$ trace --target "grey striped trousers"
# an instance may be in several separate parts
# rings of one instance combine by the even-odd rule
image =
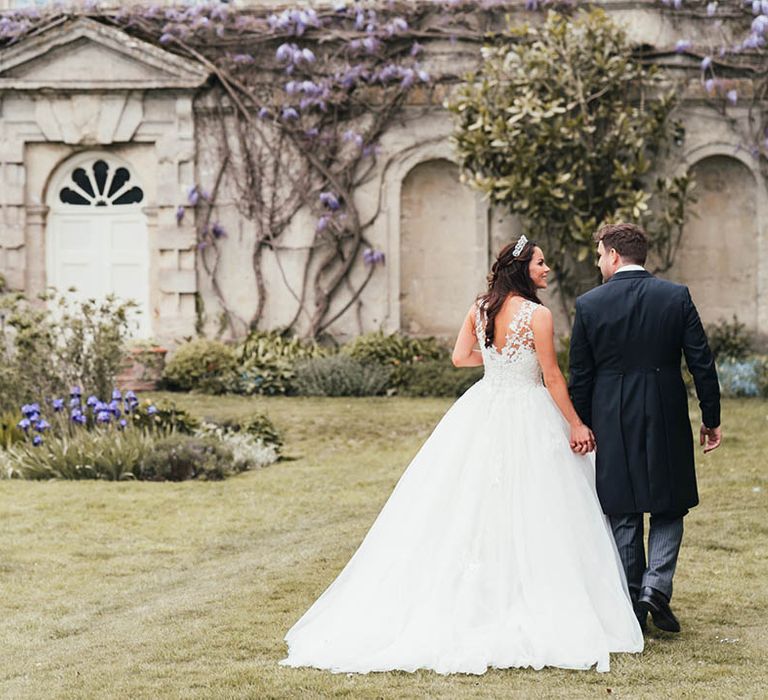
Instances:
[[[647,564],[643,538],[644,534],[644,513],[635,513],[609,516],[612,529],[622,563],[625,571],[631,598],[634,605],[642,588],[649,586],[663,593],[669,600],[672,596],[673,578],[683,534],[683,518],[687,511],[680,513],[667,513],[651,514],[650,521]]]

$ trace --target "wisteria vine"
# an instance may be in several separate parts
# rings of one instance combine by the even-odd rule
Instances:
[[[295,303],[295,313],[285,327],[316,338],[358,302],[363,291],[385,259],[366,236],[380,209],[364,220],[355,201],[355,192],[376,174],[382,137],[409,105],[435,109],[437,87],[461,78],[451,74],[430,75],[429,43],[448,40],[473,50],[503,30],[508,3],[499,0],[426,2],[337,2],[331,5],[280,9],[236,8],[219,1],[176,7],[128,6],[118,10],[102,10],[93,2],[75,10],[23,8],[0,14],[0,44],[7,45],[43,31],[76,15],[85,15],[204,64],[216,78],[201,99],[197,118],[210,121],[205,133],[214,133],[219,162],[212,182],[194,184],[175,213],[180,224],[190,208],[196,211],[198,257],[222,311],[223,325],[232,336],[260,326],[269,294],[263,268],[265,251],[271,251]],[[661,0],[658,7],[664,13],[706,23],[706,43],[681,36],[675,46],[640,51],[644,59],[662,63],[675,52],[699,59],[702,88],[721,112],[748,98],[752,100],[746,146],[764,164],[768,146],[765,101],[768,91],[765,50],[768,33],[768,1]],[[254,226],[251,259],[258,299],[248,318],[241,318],[228,304],[218,278],[221,246],[228,234],[218,217],[217,205],[224,180],[236,189],[238,212]],[[283,255],[298,250],[283,243],[283,236],[298,212],[308,207],[315,219],[314,242],[302,248],[306,259],[302,278],[297,284],[283,269]],[[525,19],[553,3],[526,0],[513,10]],[[742,94],[739,80],[751,83],[751,97]],[[562,9],[580,4],[566,1],[556,5]],[[365,275],[353,275],[362,265]]]

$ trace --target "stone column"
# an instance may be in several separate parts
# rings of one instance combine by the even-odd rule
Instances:
[[[47,283],[45,235],[47,215],[50,207],[43,205],[27,205],[26,210],[26,256],[26,270],[25,291],[29,298],[33,299],[39,294],[45,292]]]

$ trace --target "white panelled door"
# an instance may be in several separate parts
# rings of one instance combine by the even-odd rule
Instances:
[[[149,337],[151,333],[149,310],[149,245],[146,219],[141,209],[144,196],[142,188],[135,182],[129,168],[105,154],[79,156],[66,165],[49,197],[50,207],[47,230],[47,262],[48,284],[62,293],[82,299],[93,298],[99,300],[111,293],[122,299],[131,299],[139,305],[133,318],[135,337]]]

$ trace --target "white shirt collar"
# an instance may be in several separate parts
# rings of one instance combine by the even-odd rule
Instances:
[[[642,265],[632,264],[626,264],[617,269],[614,274],[621,272],[628,271],[645,271],[645,269]]]

